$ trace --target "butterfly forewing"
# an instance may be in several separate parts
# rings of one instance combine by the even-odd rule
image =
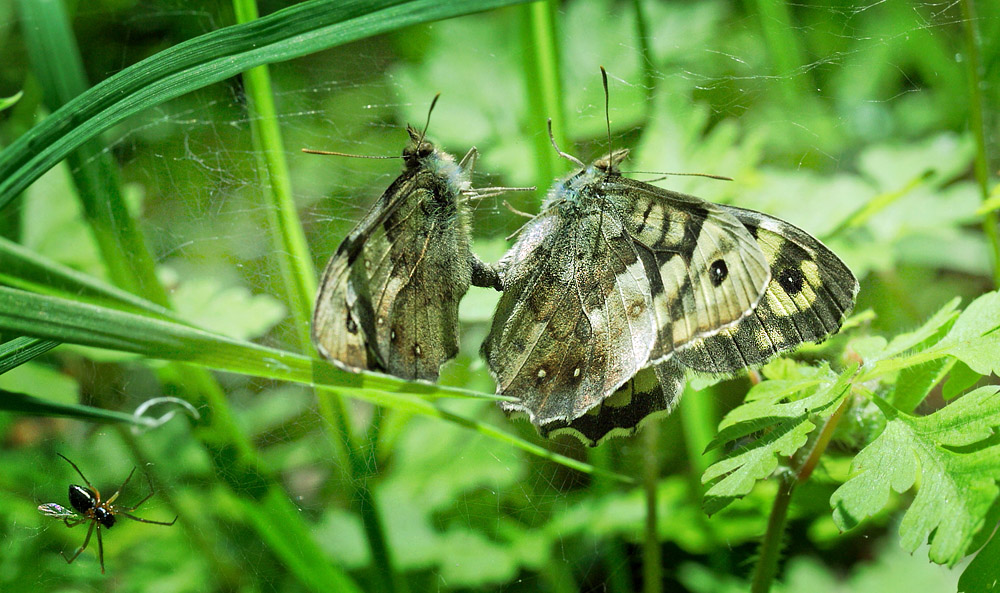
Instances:
[[[705,337],[732,325],[752,311],[761,297],[770,278],[770,272],[766,256],[746,228],[724,208],[687,195],[669,191],[635,180],[618,176],[607,179],[602,189],[611,204],[621,204],[627,215],[630,235],[635,239],[637,250],[647,250],[643,257],[654,302],[654,311],[661,336],[650,357],[655,361],[670,355],[673,349],[697,337]]]
[[[459,166],[451,156],[433,147],[420,133],[408,126],[411,143],[404,152],[405,169],[381,197],[369,213],[347,237],[327,264],[317,297],[313,320],[313,340],[322,355],[350,371],[379,370],[407,379],[436,380],[440,365],[458,353],[458,303],[469,287],[473,266],[480,265],[469,250],[469,233],[464,210],[464,194],[470,193],[471,151]]]
[[[804,342],[820,341],[838,331],[845,317],[853,308],[858,288],[857,280],[845,264],[822,243],[793,225],[757,212],[731,207],[724,207],[743,223],[766,254],[772,275],[764,296],[751,315],[716,335],[692,341],[677,352],[679,361],[690,368],[706,372],[732,373],[753,365],[762,364],[779,352],[791,349]]]

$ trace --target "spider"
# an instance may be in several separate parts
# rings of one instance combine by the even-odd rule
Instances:
[[[39,511],[48,516],[63,520],[66,525],[71,528],[86,522],[91,523],[83,543],[69,559],[61,552],[64,559],[70,564],[86,549],[96,526],[101,574],[105,573],[101,531],[102,527],[108,529],[115,526],[118,514],[139,522],[169,526],[176,522],[177,516],[170,522],[152,521],[129,514],[154,495],[153,485],[147,474],[150,490],[148,495],[134,505],[127,507],[118,507],[113,504],[135,473],[134,467],[117,491],[108,500],[102,500],[99,492],[89,481],[75,463],[63,455],[58,454],[72,466],[88,486],[70,485],[68,492],[69,501],[76,513],[55,503],[47,503],[38,507]]]

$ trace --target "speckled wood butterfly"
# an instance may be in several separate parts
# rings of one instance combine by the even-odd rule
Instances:
[[[427,141],[424,134],[407,125],[410,142],[403,151],[404,170],[339,246],[326,266],[317,295],[312,324],[312,340],[321,355],[349,371],[376,370],[407,379],[437,380],[440,365],[456,355],[459,341],[458,304],[471,284],[500,288],[497,274],[470,252],[468,200],[503,191],[508,188],[472,189],[470,177],[478,153],[473,147],[460,162]]]
[[[503,292],[482,351],[498,384],[497,392],[517,399],[499,404],[508,413],[525,413],[543,434],[567,431],[594,445],[611,434],[633,433],[642,419],[674,407],[683,388],[685,369],[714,373],[733,373],[766,360],[801,343],[820,340],[837,331],[853,304],[858,285],[851,271],[822,243],[794,226],[764,214],[709,202],[622,176],[618,166],[628,154],[619,149],[587,166],[566,154],[580,168],[553,185],[540,213],[524,226],[517,241],[498,265]]]

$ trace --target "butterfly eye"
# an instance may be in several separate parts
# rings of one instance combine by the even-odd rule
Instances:
[[[418,149],[417,155],[422,158],[429,156],[433,153],[434,149],[433,145],[429,143],[425,142],[420,145]]]
[[[728,277],[728,269],[725,263],[722,259],[720,259],[713,262],[710,267],[710,278],[713,285],[717,287]]]
[[[785,292],[791,295],[798,294],[802,289],[804,281],[804,277],[801,271],[797,268],[784,268],[778,275],[778,280]]]

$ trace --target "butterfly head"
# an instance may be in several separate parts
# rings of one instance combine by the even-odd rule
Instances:
[[[621,172],[618,165],[626,159],[630,151],[624,148],[615,150],[609,154],[602,157],[594,161],[591,166],[598,171],[603,173],[607,176],[620,176]]]
[[[434,154],[435,148],[433,144],[426,140],[423,133],[408,125],[407,132],[410,137],[410,143],[404,148],[402,156],[407,166],[411,167],[419,165],[420,161]]]

